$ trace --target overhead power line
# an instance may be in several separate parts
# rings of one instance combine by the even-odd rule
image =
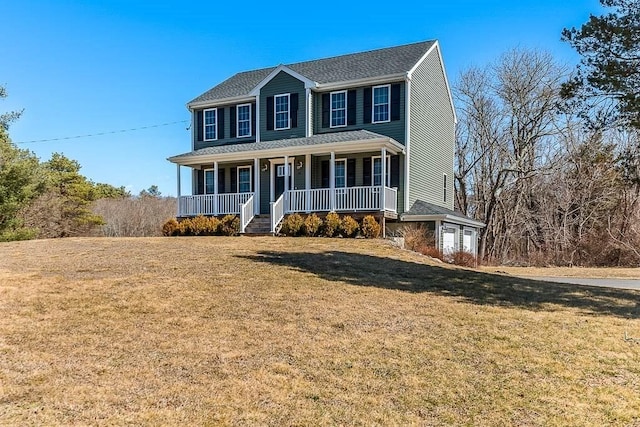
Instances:
[[[117,130],[90,134],[71,136],[46,139],[35,140],[14,142],[16,144],[24,144],[35,143],[48,142],[68,140],[75,139],[93,137],[106,135],[120,133],[124,133],[159,127],[167,126],[180,123],[187,123],[191,121],[187,120],[180,120],[182,121],[177,121],[134,128]]]

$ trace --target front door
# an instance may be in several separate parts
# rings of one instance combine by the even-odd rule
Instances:
[[[274,184],[275,192],[275,201],[283,194],[284,190],[284,174],[285,176],[284,164],[279,164],[281,165],[277,165],[276,169],[275,186]],[[288,187],[290,191],[292,188],[291,163],[289,164],[289,168]]]

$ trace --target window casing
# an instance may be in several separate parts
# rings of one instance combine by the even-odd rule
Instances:
[[[204,172],[204,193],[207,194],[213,194],[215,193],[214,188],[215,190],[214,183],[214,169],[205,169]]]
[[[373,86],[372,96],[373,98],[372,103],[373,107],[372,112],[373,115],[372,120],[373,123],[381,123],[390,121],[390,85],[384,85],[380,86]]]
[[[217,140],[217,108],[213,108],[215,109],[210,109],[204,110],[204,141]]]
[[[238,190],[237,188],[238,193],[246,193],[251,192],[251,166],[243,166],[237,168],[237,182]]]
[[[330,126],[331,128],[340,127],[346,126],[347,122],[347,91],[332,92],[330,95],[331,109],[331,119]]]
[[[243,104],[237,106],[237,137],[240,138],[247,137],[251,136],[252,131],[251,126],[251,104]]]
[[[374,186],[378,186],[382,185],[382,168],[381,155],[376,157],[372,157],[372,182]],[[385,185],[390,187],[390,156],[386,156]]]
[[[284,177],[285,175],[285,165],[283,164],[277,166],[277,177]],[[287,176],[291,176],[291,164],[288,164],[287,167]]]
[[[274,118],[275,130],[281,130],[290,128],[290,94],[283,94],[274,96]]]
[[[347,183],[347,163],[346,159],[335,159],[335,170],[334,168],[335,175],[335,188],[345,188]]]

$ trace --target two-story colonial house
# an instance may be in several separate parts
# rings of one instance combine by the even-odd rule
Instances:
[[[412,44],[238,73],[189,102],[187,106],[192,115],[192,150],[168,159],[178,165],[178,190],[180,194],[180,167],[192,169],[192,195],[178,195],[178,216],[240,214],[242,231],[256,218],[268,218],[269,230],[274,233],[285,215],[296,212],[375,213],[387,228],[399,227],[403,222],[422,222],[434,230],[438,244],[444,251],[464,249],[474,252],[479,223],[453,212],[453,160],[456,116],[438,42],[428,41]]]

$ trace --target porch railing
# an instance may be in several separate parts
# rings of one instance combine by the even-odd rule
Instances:
[[[285,212],[284,205],[284,192],[275,202],[271,202],[270,210],[271,216],[271,232],[275,233],[278,226],[284,217]]]
[[[248,200],[240,205],[240,233],[244,233],[247,226],[253,219],[255,210],[254,207],[254,197],[255,196],[251,195]]]
[[[205,215],[214,215],[239,214],[241,205],[247,202],[249,198],[253,197],[254,193],[230,193],[226,194],[211,194],[203,195],[181,196],[178,199],[178,216],[184,217],[189,216],[195,216],[200,214]]]
[[[385,195],[385,210],[395,212],[397,211],[397,190],[393,188],[378,186],[368,186],[366,187],[357,187],[337,188],[333,189],[335,196],[332,198],[332,190],[327,188],[320,189],[300,190],[290,190],[288,200],[287,213],[300,212],[345,211],[373,211],[382,210],[381,201],[381,193],[384,187]]]
[[[385,195],[385,205],[384,207],[385,211],[396,212],[397,214],[397,188],[384,187]]]

